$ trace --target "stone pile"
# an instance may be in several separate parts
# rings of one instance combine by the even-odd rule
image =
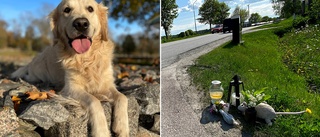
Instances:
[[[11,96],[25,94],[27,91],[42,90],[35,87],[35,86],[23,81],[16,82],[6,79],[0,79],[0,136],[41,137],[39,136],[51,137],[70,136],[85,137],[90,136],[90,128],[87,123],[87,118],[83,110],[79,110],[80,106],[69,104],[62,104],[58,101],[54,99],[27,101],[21,102],[18,108],[12,101]],[[145,67],[135,66],[117,65],[115,68],[115,77],[118,78],[116,82],[119,91],[120,91],[126,95],[128,99],[128,109],[130,133],[130,137],[160,137],[160,79],[159,70],[155,67]],[[107,102],[102,102],[103,107],[107,118],[108,124],[111,124],[111,113],[112,115],[111,105]]]

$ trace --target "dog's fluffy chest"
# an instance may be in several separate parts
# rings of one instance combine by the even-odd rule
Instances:
[[[66,76],[65,83],[67,84],[74,85],[82,85],[82,87],[84,87],[87,92],[92,93],[98,93],[102,91],[103,90],[107,90],[113,86],[114,86],[114,82],[112,66],[111,61],[106,60],[104,56],[93,56],[90,58],[76,58],[72,60],[66,61],[63,62],[63,66],[65,67],[66,71]],[[96,61],[91,61],[94,60]]]

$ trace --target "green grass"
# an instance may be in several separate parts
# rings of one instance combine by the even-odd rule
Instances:
[[[320,97],[318,93],[313,92],[309,92],[308,87],[309,84],[304,76],[297,74],[291,67],[284,63],[283,57],[286,55],[282,42],[288,36],[286,35],[281,39],[274,33],[279,30],[279,26],[277,29],[266,30],[243,35],[244,44],[236,45],[231,43],[227,43],[203,56],[197,59],[194,65],[189,68],[188,71],[191,75],[195,84],[203,87],[203,90],[207,92],[210,85],[210,81],[215,80],[222,80],[224,90],[225,88],[224,100],[227,100],[227,91],[230,80],[235,74],[239,75],[244,83],[246,89],[260,89],[266,87],[265,93],[272,96],[267,102],[277,111],[301,111],[310,108],[313,114],[292,115],[278,116],[272,127],[266,125],[258,126],[252,126],[244,128],[245,132],[255,132],[251,134],[260,134],[270,136],[311,136],[320,135],[320,119],[319,115],[320,111]],[[320,77],[319,72],[315,72],[314,77]],[[289,24],[291,21],[285,21],[285,24]],[[304,56],[303,52],[298,56]],[[293,35],[291,39],[295,39]],[[271,27],[278,27],[275,25]],[[300,54],[298,51],[296,54]],[[209,100],[209,95],[207,99]]]
[[[280,40],[280,44],[281,50],[284,54],[283,59],[285,63],[289,68],[289,69],[293,71],[297,74],[305,78],[308,83],[309,90],[315,92],[320,93],[320,75],[319,77],[320,71],[320,43],[319,45],[320,30],[319,26],[312,26],[308,28],[300,30],[296,30],[290,33],[284,35],[284,37]]]
[[[292,17],[287,19],[286,19],[279,22],[274,23],[266,25],[261,26],[254,29],[260,29],[274,27],[283,27],[287,28],[288,27],[292,27],[292,23],[293,19]]]

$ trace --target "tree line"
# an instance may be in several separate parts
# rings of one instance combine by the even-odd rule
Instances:
[[[302,0],[304,1],[296,0],[272,0],[274,10],[276,15],[278,15],[282,18],[288,18],[294,16],[294,17],[303,18],[302,20],[311,23],[315,23],[319,22],[320,18],[320,0]]]
[[[41,51],[43,47],[50,45],[51,45],[51,40],[52,36],[49,24],[46,20],[33,18],[28,19],[30,22],[26,24],[22,24],[15,21],[13,21],[13,26],[12,30],[8,30],[8,24],[5,20],[0,20],[0,48],[18,48],[24,51]],[[22,30],[22,27],[23,25],[27,25],[27,26],[25,30],[23,34]]]
[[[303,22],[314,23],[319,22],[320,18],[320,0],[302,0],[304,1],[296,0],[271,0],[273,9],[275,14],[280,16],[280,18],[288,18],[292,16],[297,17],[298,24],[302,24],[299,22]],[[197,19],[200,23],[209,24],[209,30],[212,24],[221,24],[225,18],[229,17],[230,13],[229,14],[230,7],[223,2],[219,2],[218,0],[206,0],[203,4],[199,9],[199,14],[201,17]],[[173,20],[178,17],[178,7],[175,0],[161,0],[161,25],[165,32],[166,39],[169,39],[170,33],[170,29],[172,28]],[[262,17],[257,13],[252,13],[249,17],[249,13],[247,9],[240,8],[240,6],[236,6],[235,10],[232,12],[231,17],[236,15],[240,15],[240,20],[242,27],[247,19],[249,19],[249,23],[267,22],[275,19],[267,16]]]
[[[224,19],[228,18],[230,14],[229,9],[230,11],[230,8],[227,4],[223,2],[219,2],[218,0],[206,0],[203,4],[199,9],[199,14],[201,17],[196,19],[201,23],[208,24],[209,24],[209,30],[213,24],[222,24]],[[172,29],[173,20],[178,17],[178,7],[175,0],[161,0],[161,25],[165,31],[166,39],[169,39],[170,31],[171,27]],[[245,9],[241,9],[238,5],[232,14],[232,16],[239,15],[241,16],[241,19],[242,25],[244,21],[248,19],[248,11]]]
[[[131,23],[133,22],[137,22],[141,25],[144,30],[136,34],[129,35],[124,33],[119,39],[114,40],[117,46],[118,52],[128,54],[134,54],[132,53],[141,54],[159,54],[159,38],[160,10],[160,5],[159,0],[129,0],[131,1],[123,0],[97,0],[98,2],[102,2],[109,7],[109,17],[118,20],[126,20]],[[47,16],[51,11],[54,7],[52,5],[44,4],[39,10],[41,10],[40,14],[34,14],[30,12],[27,12],[21,15],[18,19],[14,19],[13,21],[7,22],[0,17],[0,48],[18,48],[24,51],[40,51],[47,46],[52,45],[52,36],[49,23]],[[10,23],[10,29],[8,28]],[[117,24],[120,26],[123,24]]]

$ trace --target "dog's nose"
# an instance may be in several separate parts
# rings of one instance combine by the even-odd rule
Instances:
[[[89,19],[83,18],[76,18],[78,19],[74,20],[73,25],[77,30],[82,32],[87,30],[90,24],[88,20]]]

